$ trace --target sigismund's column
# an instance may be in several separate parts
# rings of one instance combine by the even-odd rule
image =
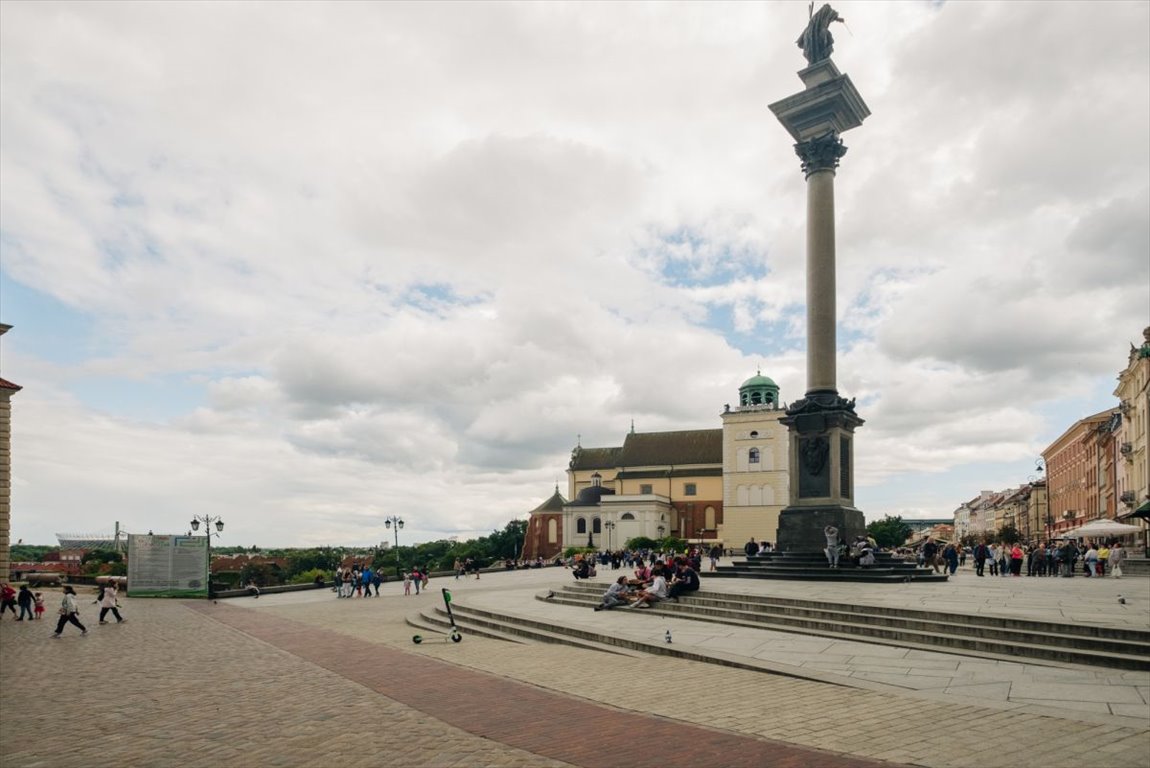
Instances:
[[[834,180],[839,161],[846,152],[840,134],[861,124],[870,112],[847,75],[841,74],[829,57],[834,46],[829,24],[843,19],[827,4],[814,14],[797,42],[810,64],[798,73],[805,89],[769,106],[793,139],[807,183],[807,388],[804,398],[792,404],[783,420],[790,432],[790,503],[780,514],[776,548],[784,552],[819,551],[825,547],[824,527],[833,524],[848,541],[865,531],[864,514],[853,506],[853,431],[864,422],[855,412],[854,403],[839,396],[836,380],[836,321]]]

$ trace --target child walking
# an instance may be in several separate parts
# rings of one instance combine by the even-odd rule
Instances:
[[[412,580],[410,572],[405,572],[403,581],[404,587],[404,595],[408,597],[411,593]]]
[[[34,609],[35,619],[38,620],[42,619],[45,609],[45,601],[41,592],[36,592],[34,595]]]

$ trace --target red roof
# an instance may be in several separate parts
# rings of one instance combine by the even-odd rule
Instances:
[[[0,377],[0,389],[6,389],[14,391],[18,391],[22,389],[22,387],[6,380]]]

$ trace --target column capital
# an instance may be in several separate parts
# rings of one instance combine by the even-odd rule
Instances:
[[[847,149],[836,132],[832,131],[819,137],[796,143],[794,148],[801,161],[801,167],[806,177],[816,172],[826,170],[834,171],[838,167],[840,158],[846,153]]]

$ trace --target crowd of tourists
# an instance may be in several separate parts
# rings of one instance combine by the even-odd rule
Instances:
[[[977,576],[984,576],[988,570],[990,576],[1021,576],[1023,571],[1030,577],[1054,576],[1071,577],[1079,573],[1087,577],[1121,577],[1126,551],[1119,540],[1092,542],[1078,542],[1072,538],[1031,544],[1008,544],[980,543],[974,546],[971,552]]]

